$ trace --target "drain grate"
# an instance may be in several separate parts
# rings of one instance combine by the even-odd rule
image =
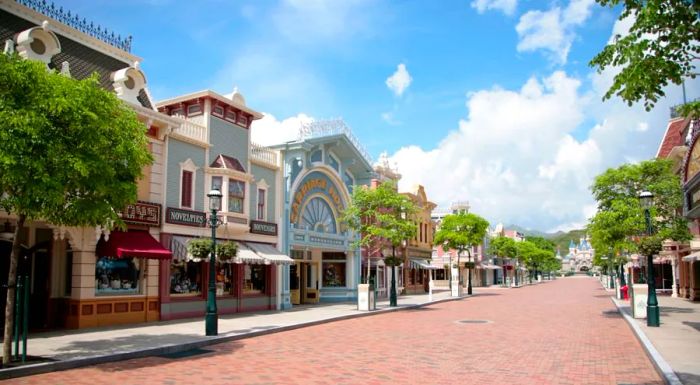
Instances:
[[[209,350],[203,349],[196,348],[198,349],[194,349],[183,351],[158,355],[157,356],[162,358],[175,359],[186,358],[194,356],[209,353],[213,351]]]
[[[492,323],[492,321],[486,320],[459,320],[458,323],[471,324],[479,324]]]

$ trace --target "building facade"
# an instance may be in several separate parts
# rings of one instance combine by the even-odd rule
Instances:
[[[563,257],[562,264],[562,271],[585,272],[590,271],[594,265],[592,263],[595,252],[591,245],[588,236],[580,237],[579,243],[575,243],[574,240],[570,240],[569,253]]]

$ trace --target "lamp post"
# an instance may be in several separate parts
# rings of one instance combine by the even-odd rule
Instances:
[[[472,295],[472,263],[471,252],[469,253],[468,272],[468,278],[467,295]]]
[[[648,289],[647,312],[647,326],[652,327],[658,327],[660,323],[658,301],[656,295],[653,266],[653,256],[651,252],[647,257],[647,281]],[[651,224],[650,209],[653,204],[653,194],[647,190],[640,193],[639,197],[641,205],[644,209],[644,213],[647,227],[646,231],[648,236],[651,236],[653,231]]]
[[[215,264],[216,252],[216,230],[219,224],[216,212],[221,209],[221,202],[222,194],[220,190],[216,189],[212,189],[207,195],[209,199],[209,207],[211,212],[209,222],[211,229],[211,239],[212,243],[211,248],[209,268],[209,275],[208,292],[205,317],[205,328],[206,336],[214,336],[218,335],[218,316],[216,300]]]
[[[625,299],[624,298],[622,287],[626,285],[625,276],[624,266],[624,262],[621,262],[619,266],[620,285],[619,290],[621,299]]]

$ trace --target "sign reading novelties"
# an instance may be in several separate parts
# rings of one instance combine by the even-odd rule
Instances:
[[[277,224],[275,223],[266,222],[254,220],[250,220],[250,232],[255,234],[268,235],[277,236]]]
[[[160,204],[148,202],[143,202],[139,201],[138,203],[127,205],[120,215],[124,222],[135,224],[144,224],[150,226],[160,226],[161,208]]]
[[[166,211],[166,221],[167,223],[197,227],[206,227],[206,214],[203,212],[179,209],[177,208],[168,207]]]

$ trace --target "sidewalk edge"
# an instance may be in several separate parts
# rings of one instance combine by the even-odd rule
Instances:
[[[612,302],[614,303],[618,311],[625,319],[637,338],[644,348],[647,355],[654,365],[657,372],[664,380],[666,384],[671,385],[683,385],[683,384],[672,368],[656,349],[634,319],[625,312],[623,311],[619,302],[616,298],[611,297]]]
[[[429,302],[385,308],[366,312],[333,317],[313,321],[305,322],[230,336],[217,336],[202,340],[179,344],[166,345],[154,348],[114,353],[100,356],[74,358],[63,361],[51,361],[4,369],[0,369],[0,380],[4,380],[21,377],[94,365],[164,354],[176,353],[221,343],[234,341],[303,328],[333,322],[356,318],[371,316],[390,312],[413,309],[444,302],[466,299],[472,296],[467,295],[460,297],[450,297],[436,300]]]

